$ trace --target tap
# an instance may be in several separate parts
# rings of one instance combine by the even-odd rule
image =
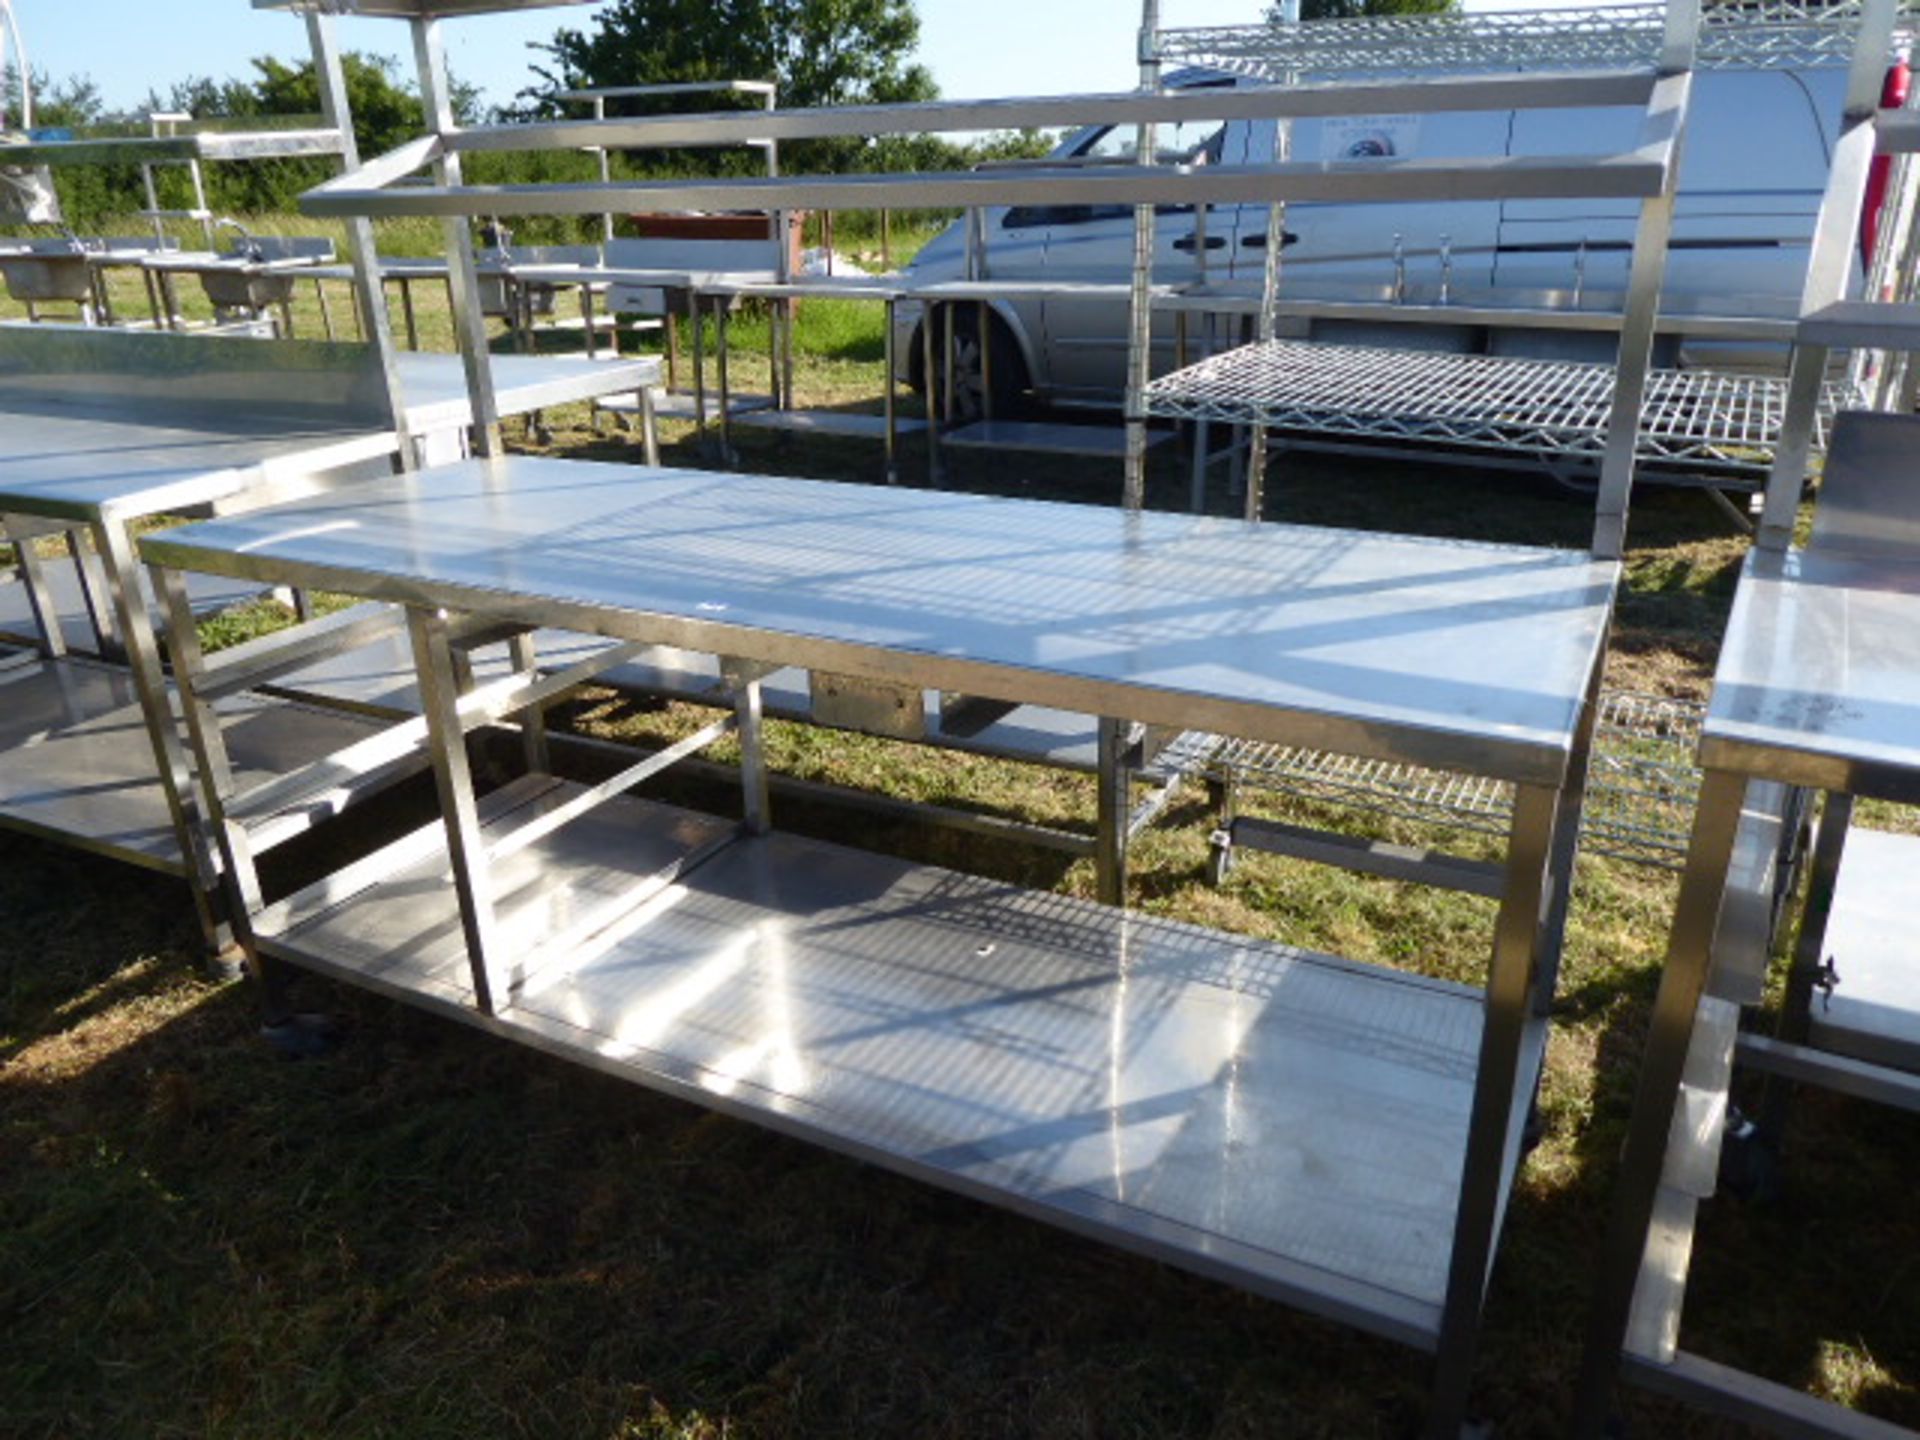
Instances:
[[[1587,269],[1588,241],[1587,237],[1583,236],[1576,250],[1574,284],[1572,301],[1573,307],[1577,309],[1581,306]]]
[[[62,221],[57,223],[57,227],[66,240],[69,251],[75,255],[82,255],[87,253],[89,246],[67,222]]]
[[[1397,304],[1404,302],[1406,289],[1406,270],[1403,234],[1394,233],[1392,248],[1393,270],[1392,301]]]
[[[234,254],[250,262],[259,263],[265,259],[264,251],[259,242],[245,225],[230,217],[223,217],[213,222],[213,230],[231,229],[238,235],[240,243],[235,247]]]
[[[1438,301],[1442,305],[1449,304],[1453,266],[1452,239],[1451,234],[1442,234],[1439,238],[1440,281]]]

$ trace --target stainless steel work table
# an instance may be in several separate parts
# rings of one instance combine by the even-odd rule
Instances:
[[[310,492],[325,476],[383,464],[396,454],[399,441],[364,398],[366,354],[358,348],[40,328],[8,334],[0,348],[0,523],[22,546],[24,584],[0,586],[0,623],[42,651],[32,664],[9,669],[0,719],[0,823],[192,878],[209,941],[219,933],[206,893],[213,883],[211,843],[192,834],[181,791],[187,773],[174,718],[159,718],[164,685],[144,577],[132,559],[132,525],[155,515],[215,511]],[[659,363],[649,358],[618,362],[500,356],[496,363],[503,411],[511,413],[658,383]],[[250,719],[237,761],[250,774],[307,763],[378,726],[364,718],[269,706],[280,716]],[[470,421],[470,403],[458,355],[409,354],[398,357],[411,432],[426,444],[457,438]],[[33,555],[32,536],[68,531],[76,583],[60,584],[64,564]],[[74,639],[108,661],[128,661],[127,670],[69,655]],[[262,704],[237,698],[231,703],[252,718]],[[70,543],[82,531],[92,544]]]
[[[637,1080],[1439,1352],[1442,1413],[1461,1409],[1494,1244],[1540,1062],[1558,943],[1541,919],[1559,912],[1617,566],[1579,554],[907,490],[505,457],[379,482],[342,495],[147,536],[141,548],[164,592],[180,597],[182,569],[342,591],[406,604],[426,710],[385,752],[342,756],[272,793],[284,805],[396,755],[431,752],[444,820],[248,919],[257,955],[331,973]],[[1519,786],[1505,864],[1441,863],[1408,876],[1500,898],[1487,993],[993,883],[769,831],[758,677],[791,663],[869,683],[938,687],[1104,715],[1100,818],[1110,838],[1124,797],[1123,722],[1187,725],[1502,775]],[[465,690],[452,657],[458,632],[544,626],[727,655],[730,720],[591,789],[540,772],[476,799],[461,736],[479,723],[536,709],[621,653],[618,645],[574,676],[524,672]],[[722,732],[739,735],[746,819],[738,826],[621,793]],[[217,773],[219,728],[197,702],[198,661],[186,652],[179,672],[204,773]],[[207,797],[223,837],[275,819],[267,800],[232,804],[217,786]]]
[[[1919,422],[1912,416],[1842,414],[1810,543],[1805,550],[1757,548],[1744,564],[1698,749],[1705,777],[1636,1099],[1577,1413],[1586,1433],[1597,1434],[1616,1371],[1641,1384],[1785,1433],[1876,1437],[1913,1434],[1679,1348],[1696,1208],[1715,1191],[1733,1065],[1907,1109],[1920,1109],[1920,1080],[1911,1071],[1808,1043],[1810,1002],[1831,955],[1846,996],[1850,961],[1830,948],[1841,927],[1838,903],[1855,798],[1920,804],[1920,563],[1910,495]],[[1778,1036],[1741,1032],[1739,1011],[1760,1002],[1766,990],[1778,834],[1786,796],[1825,792]],[[1911,968],[1914,842],[1863,831],[1857,907],[1887,909],[1867,942]],[[1909,863],[1889,873],[1882,839]]]

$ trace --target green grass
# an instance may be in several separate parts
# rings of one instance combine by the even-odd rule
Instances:
[[[1411,1352],[650,1094],[351,990],[309,982],[308,1001],[347,1017],[351,1041],[323,1062],[282,1064],[259,1046],[248,988],[204,980],[178,885],[6,833],[0,840],[0,1309],[7,1318],[0,1431],[10,1436],[807,1437],[1401,1437],[1422,1414],[1425,1363]],[[1916,1122],[1832,1097],[1802,1098],[1778,1198],[1708,1206],[1697,1252],[1688,1346],[1912,1423],[1920,1420]],[[1582,863],[1541,1110],[1544,1135],[1514,1194],[1475,1396],[1504,1439],[1562,1434],[1589,1286],[1675,888],[1669,875],[1592,858]],[[1490,904],[1250,854],[1219,890],[1203,883],[1210,813],[1195,795],[1137,844],[1131,899],[1152,912],[1462,980],[1484,971]],[[1673,694],[1704,694],[1744,545],[1697,495],[1645,490],[1637,502],[1610,674],[1613,684]],[[1290,455],[1277,468],[1270,513],[1312,523],[1578,546],[1589,524],[1582,503],[1526,478]],[[779,771],[1087,830],[1094,814],[1089,782],[1059,773],[775,723],[769,751]],[[780,801],[781,826],[1076,895],[1092,893],[1090,867],[1041,851]],[[877,308],[809,303],[801,309],[802,401],[871,407],[879,394]],[[1008,456],[959,466],[968,488],[1113,503],[1115,467]],[[737,434],[746,470],[877,479],[876,446]],[[594,693],[563,717],[592,736],[649,743],[687,732],[709,712]],[[1474,851],[1488,842],[1273,801],[1259,812]],[[1733,1430],[1639,1396],[1628,1404],[1636,1435],[1721,1436]],[[554,452],[630,459],[630,439],[591,436],[577,407],[554,414]],[[232,644],[286,618],[268,602],[208,627],[209,643]],[[1153,504],[1182,503],[1183,467],[1161,454],[1149,479]],[[727,791],[678,781],[660,793],[724,808]],[[668,459],[703,463],[686,426],[667,427]],[[736,328],[742,357],[765,341],[746,316]]]

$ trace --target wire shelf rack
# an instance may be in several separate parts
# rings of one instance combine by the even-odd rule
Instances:
[[[1699,702],[1625,691],[1608,691],[1602,696],[1583,818],[1583,851],[1648,866],[1678,870],[1684,860],[1701,776],[1692,758],[1706,708]],[[1504,833],[1511,819],[1512,787],[1486,778],[1230,738],[1199,757],[1207,779],[1249,789],[1359,809],[1393,818],[1489,834]]]
[[[1666,7],[1657,3],[1541,10],[1332,19],[1291,26],[1272,24],[1166,29],[1159,34],[1161,60],[1263,80],[1350,78],[1513,70],[1553,72],[1651,66],[1659,59]],[[1843,66],[1848,62],[1861,13],[1859,0],[1828,4],[1765,0],[1760,3],[1709,3],[1703,11],[1696,69],[1765,69]],[[1902,3],[1902,17],[1920,15],[1920,4]]]
[[[1240,347],[1160,378],[1146,392],[1147,414],[1157,418],[1248,425],[1381,441],[1412,441],[1530,456],[1545,461],[1599,463],[1616,376],[1612,364],[1476,354],[1416,353],[1393,349],[1277,341]],[[1787,383],[1779,377],[1694,370],[1657,370],[1650,373],[1637,448],[1642,461],[1715,472],[1717,484],[1732,480],[1763,481],[1783,422]],[[1833,412],[1859,402],[1851,385],[1834,381],[1827,386],[1816,425],[1815,448],[1823,449]]]

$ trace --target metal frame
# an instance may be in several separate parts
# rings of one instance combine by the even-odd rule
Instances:
[[[1450,1242],[1422,1242],[1448,1255],[1451,1279],[1411,1306],[1327,1262],[1318,1275],[1276,1256],[1260,1261],[1230,1234],[1203,1256],[1163,1228],[1146,1234],[1117,1209],[1064,1216],[1014,1183],[986,1183],[924,1155],[904,1156],[788,1105],[769,1110],[731,1090],[735,1112],[1439,1352],[1433,1433],[1458,1432],[1489,1265],[1544,1047],[1546,999],[1551,993],[1615,566],[1555,552],[1489,547],[1525,568],[1544,566],[1590,600],[1577,619],[1552,606],[1510,610],[1555,655],[1552,732],[1445,715],[1396,722],[1319,700],[1209,693],[1158,675],[1151,636],[1133,639],[1145,669],[1088,658],[1035,662],[1033,643],[997,616],[1052,614],[1047,595],[1106,593],[1088,570],[1133,573],[1152,555],[1221,586],[1220,567],[1269,577],[1259,595],[1236,594],[1251,629],[1277,596],[1318,594],[1326,565],[1390,566],[1404,547],[1482,572],[1478,562],[1427,542],[886,488],[665,472],[650,480],[623,468],[515,457],[436,472],[432,486],[377,485],[333,505],[162,533],[142,542],[148,563],[338,590],[407,604],[429,717],[407,729],[409,754],[432,754],[444,819],[387,856],[253,921],[261,956],[317,968],[671,1090],[674,1068],[558,1040],[534,1021],[529,999],[557,962],[574,974],[631,928],[669,885],[699,907],[706,882],[757,854],[817,854],[767,833],[759,684],[788,663],[843,676],[853,686],[933,688],[1051,705],[1102,717],[1097,866],[1102,894],[1121,899],[1131,810],[1127,783],[1144,733],[1120,715],[1298,744],[1335,742],[1360,754],[1479,771],[1516,786],[1505,863],[1475,885],[1500,905],[1484,1021],[1456,1064],[1475,1075]],[[538,678],[531,670],[466,691],[453,655],[461,632],[495,634],[544,625],[629,642],[677,645],[724,656],[748,799],[742,831],[696,842],[664,871],[647,871],[548,945],[534,947],[488,876],[503,857],[514,799],[476,800],[463,757],[470,724],[551,700],[588,671]],[[428,983],[399,952],[359,962],[302,935],[313,917],[377,902],[380,879],[442,853],[455,872],[465,956]],[[683,822],[611,797],[621,782],[659,769],[644,760],[595,790],[543,790],[555,815],[628,813],[646,835]],[[806,585],[785,576],[841,574],[849,554],[885,554],[887,585],[860,603],[858,575]],[[687,553],[688,537],[725,518],[727,560]],[[1428,714],[1432,696],[1386,680],[1382,694]],[[906,916],[886,917],[909,947],[928,938]],[[513,535],[514,559],[471,527]],[[1416,879],[1448,884],[1447,865],[1415,867]],[[964,886],[943,872],[917,871],[929,885]],[[1368,604],[1398,614],[1403,598],[1380,594]],[[1017,936],[983,932],[980,955]],[[689,566],[701,580],[682,594],[674,575]],[[965,565],[985,565],[977,583],[958,583]],[[190,693],[207,681],[189,665],[182,678]],[[471,536],[447,550],[429,536]]]
[[[1904,1106],[1920,1101],[1920,1085],[1883,1067],[1821,1054],[1801,1042],[1855,796],[1920,802],[1920,755],[1873,739],[1877,729],[1909,736],[1915,670],[1899,661],[1920,562],[1910,495],[1901,493],[1913,448],[1913,419],[1846,417],[1845,451],[1838,432],[1808,548],[1790,550],[1806,473],[1814,399],[1832,342],[1870,346],[1908,341],[1915,333],[1908,307],[1842,302],[1868,164],[1877,149],[1902,146],[1902,126],[1879,135],[1880,57],[1894,22],[1892,0],[1867,7],[1804,298],[1804,319],[1790,377],[1786,429],[1770,476],[1760,532],[1742,580],[1700,749],[1706,775],[1636,1098],[1576,1402],[1577,1434],[1598,1437],[1617,1375],[1788,1434],[1881,1437],[1908,1432],[1690,1355],[1678,1347],[1696,1204],[1712,1192],[1728,1085],[1736,1056],[1769,1072]],[[1773,924],[1781,876],[1777,838],[1801,797],[1826,797],[1778,1041],[1758,1044],[1735,1036],[1739,1008],[1761,1000]],[[1847,627],[1821,629],[1814,616],[1837,604],[1851,612]],[[1790,698],[1795,691],[1819,696],[1814,711]],[[1768,1106],[1777,1121],[1782,1093],[1776,1085]],[[1837,647],[1847,672],[1832,671]]]

